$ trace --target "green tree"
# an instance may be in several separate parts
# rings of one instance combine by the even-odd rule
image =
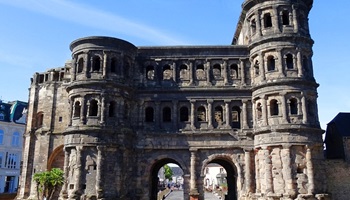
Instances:
[[[170,181],[172,181],[173,172],[171,168],[167,165],[165,165],[163,166],[164,170],[164,174],[165,178],[169,180]]]
[[[39,199],[43,199],[45,196],[47,200],[50,200],[53,196],[55,192],[59,189],[59,187],[63,185],[64,181],[64,173],[61,169],[57,168],[54,168],[49,171],[35,173],[33,177],[34,181],[36,181],[37,185],[38,200]]]

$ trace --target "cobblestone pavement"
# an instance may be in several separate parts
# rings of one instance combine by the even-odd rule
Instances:
[[[183,200],[183,190],[175,190],[169,194],[166,198],[166,200]],[[205,198],[203,199],[208,200],[219,200],[219,198],[213,194],[211,193],[207,193],[206,191],[205,196]]]

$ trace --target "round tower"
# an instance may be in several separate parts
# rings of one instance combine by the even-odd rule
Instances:
[[[256,186],[255,193],[258,197],[267,198],[276,198],[293,199],[298,198],[307,199],[323,192],[323,183],[322,176],[314,176],[321,170],[319,161],[322,160],[322,132],[320,128],[317,111],[317,84],[313,76],[313,67],[311,62],[313,41],[310,36],[308,25],[308,15],[312,6],[313,0],[246,0],[243,4],[244,22],[240,38],[236,38],[241,43],[248,45],[250,53],[251,71],[254,132],[255,164],[256,168],[255,173]]]
[[[65,166],[64,164],[65,178],[70,183],[63,186],[61,196],[65,198],[75,199],[83,195],[90,198],[100,199],[103,198],[111,199],[117,196],[115,188],[107,187],[113,185],[118,188],[118,195],[122,195],[130,187],[127,183],[124,170],[129,170],[131,163],[135,163],[130,155],[132,150],[133,134],[130,127],[131,125],[129,116],[131,111],[131,101],[133,93],[133,81],[130,77],[136,70],[132,67],[134,66],[137,49],[133,44],[116,38],[104,37],[87,37],[73,41],[70,46],[72,53],[72,60],[71,81],[67,84],[66,89],[68,93],[70,108],[70,120],[67,128],[64,133],[65,137],[64,149],[65,151]],[[114,178],[107,178],[111,176]]]

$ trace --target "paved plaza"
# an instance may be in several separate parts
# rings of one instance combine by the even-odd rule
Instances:
[[[175,190],[169,194],[165,199],[168,200],[181,200],[185,199],[183,197],[183,190]],[[219,198],[215,195],[212,193],[210,193],[206,192],[205,195],[205,200],[219,200]]]

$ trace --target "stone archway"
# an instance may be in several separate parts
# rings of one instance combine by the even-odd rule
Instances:
[[[161,168],[162,167],[167,164],[172,163],[176,164],[177,165],[182,169],[183,169],[181,165],[176,161],[173,159],[169,158],[165,158],[160,160],[159,160],[153,164],[151,168],[150,185],[150,199],[157,199],[159,190],[158,185],[159,182],[158,173]]]
[[[51,154],[48,160],[47,166],[47,170],[51,170],[53,168],[59,168],[63,170],[64,164],[64,149],[63,151],[64,145],[59,145],[61,146],[56,147]]]
[[[219,165],[225,169],[226,173],[227,189],[227,193],[223,196],[225,196],[224,200],[237,200],[238,193],[237,188],[237,183],[239,178],[238,174],[239,169],[237,169],[237,167],[231,157],[219,156],[211,156],[211,158],[207,160],[203,163],[202,174],[206,173],[203,171],[205,167],[209,164],[214,163]]]

